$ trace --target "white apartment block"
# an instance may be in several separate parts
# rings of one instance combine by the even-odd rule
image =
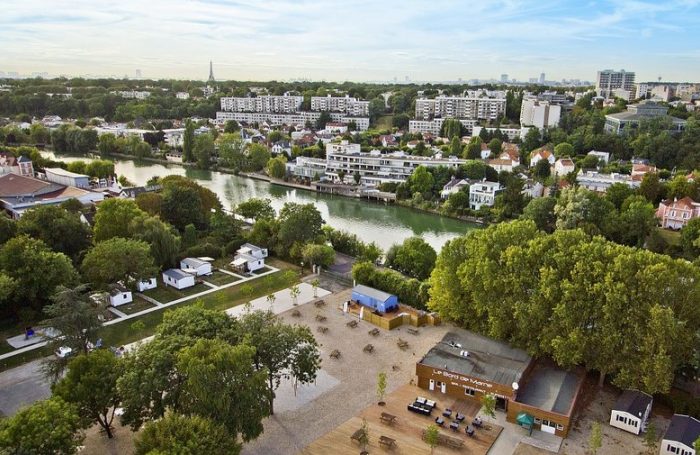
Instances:
[[[512,141],[517,138],[524,139],[529,129],[528,127],[520,128],[512,128],[490,127],[474,126],[471,132],[472,137],[480,135],[481,131],[485,129],[489,133],[493,133],[499,131],[504,134],[505,134],[509,141]]]
[[[479,210],[482,206],[486,206],[490,207],[494,205],[497,193],[501,191],[500,183],[496,182],[482,181],[470,185],[469,192],[470,208],[473,210]]]
[[[475,90],[477,91],[467,91],[461,96],[439,96],[433,99],[421,98],[416,100],[416,105],[415,118],[418,120],[431,120],[435,118],[449,118],[494,120],[500,116],[505,115],[506,105],[506,93],[501,91]]]
[[[286,163],[286,168],[288,173],[298,177],[314,179],[324,176],[326,171],[326,160],[317,158],[298,156],[295,160]]]
[[[122,98],[133,99],[137,99],[142,100],[148,98],[152,93],[145,91],[127,90],[129,91],[114,91],[109,93],[120,95]]]
[[[177,92],[176,94],[176,98],[179,99],[184,100],[188,100],[190,97],[189,93],[187,92]]]
[[[369,101],[363,101],[346,95],[345,97],[336,97],[329,95],[325,97],[311,97],[311,111],[343,112],[350,116],[364,117],[369,116]]]
[[[294,96],[285,94],[281,96],[265,95],[253,98],[247,97],[221,97],[221,110],[231,112],[273,113],[294,113],[300,110],[303,102],[303,96]]]
[[[593,171],[585,171],[581,170],[578,174],[576,179],[579,186],[598,193],[605,193],[609,187],[615,183],[623,183],[632,188],[638,188],[642,182],[638,180],[633,180],[630,175],[619,174],[615,173],[607,174],[603,174]]]
[[[345,141],[340,144],[326,144],[326,175],[334,181],[339,181],[338,173],[342,171],[347,176],[352,176],[356,172],[360,173],[362,183],[369,185],[376,185],[386,182],[393,182],[400,183],[406,181],[417,167],[422,166],[434,167],[441,166],[456,168],[467,161],[453,157],[443,158],[439,155],[434,157],[419,157],[407,155],[402,152],[395,152],[383,155],[378,149],[370,152],[361,152],[358,144],[349,144]]]
[[[598,71],[596,81],[596,91],[598,95],[607,99],[612,97],[613,93],[616,89],[621,89],[629,92],[628,102],[636,94],[635,87],[635,72],[627,72],[624,70],[616,71],[608,69],[606,70]]]
[[[534,127],[540,129],[558,126],[561,115],[561,105],[553,105],[546,101],[540,101],[530,98],[522,101],[520,117],[520,122],[521,126]]]
[[[437,118],[430,120],[409,120],[409,133],[429,133],[435,136],[439,136],[441,131],[443,122],[447,119],[443,118]],[[467,135],[471,135],[473,130],[477,127],[478,120],[463,119],[459,119],[460,123],[467,129]]]
[[[226,112],[218,111],[215,122],[217,124],[223,125],[229,120],[234,120],[240,123],[261,123],[266,122],[271,125],[304,125],[308,122],[315,123],[321,116],[320,112],[297,111],[290,113],[248,112]],[[369,117],[348,117],[343,113],[329,112],[332,122],[338,122],[347,124],[354,122],[358,131],[366,131],[369,127]]]

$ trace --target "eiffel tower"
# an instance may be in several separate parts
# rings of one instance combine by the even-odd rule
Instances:
[[[213,72],[213,64],[211,60],[210,61],[210,70],[209,74],[208,83],[214,83],[215,81],[214,75]]]

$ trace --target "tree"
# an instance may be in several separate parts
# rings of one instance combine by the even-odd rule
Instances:
[[[293,284],[295,285],[290,286],[289,291],[290,296],[292,300],[294,306],[296,306],[298,301],[298,297],[301,291],[300,290],[299,286],[297,284]]]
[[[658,444],[656,426],[652,420],[647,426],[644,435],[644,445],[647,447],[649,454],[654,454],[658,452],[657,446]]]
[[[472,160],[476,160],[481,158],[481,153],[482,139],[477,136],[471,139],[465,150],[464,154],[466,159]]]
[[[249,441],[260,435],[263,430],[262,420],[269,415],[271,410],[268,404],[269,392],[266,383],[266,372],[254,370],[254,357],[257,349],[245,344],[231,345],[221,339],[199,339],[192,346],[183,348],[176,356],[176,368],[182,375],[183,380],[178,393],[179,408],[185,415],[197,415],[215,420],[226,428],[234,440],[240,435],[243,441]]]
[[[188,118],[185,123],[185,129],[183,139],[183,162],[194,162],[195,160],[194,148],[195,134],[194,136],[195,124]]]
[[[680,244],[686,257],[693,259],[700,255],[700,245],[697,244],[700,237],[700,218],[693,218],[681,229],[680,236]]]
[[[355,184],[358,185],[359,185],[361,180],[361,176],[359,172],[358,173],[357,171],[353,173],[353,179]]]
[[[25,212],[17,223],[18,232],[43,241],[48,246],[55,251],[64,253],[75,261],[81,253],[90,246],[90,230],[88,226],[80,221],[79,215],[66,210],[57,206],[40,206]]]
[[[235,209],[236,213],[244,218],[256,220],[261,219],[274,219],[276,214],[274,208],[272,207],[271,200],[267,198],[263,199],[259,198],[251,198],[238,204]]]
[[[248,341],[255,349],[253,360],[256,370],[262,372],[267,375],[268,390],[267,394],[270,414],[273,413],[275,392],[285,377],[291,377],[295,391],[298,384],[307,384],[315,381],[320,364],[318,345],[308,326],[289,325],[284,323],[271,312],[254,311],[244,313],[239,319],[240,336]]]
[[[335,252],[332,246],[314,244],[306,244],[302,251],[302,257],[307,264],[314,265],[318,265],[323,267],[327,267],[333,264],[335,260]]]
[[[204,224],[203,207],[198,193],[195,188],[183,186],[170,186],[165,189],[163,193],[162,216],[171,224],[181,231],[188,225],[202,226]]]
[[[527,132],[521,146],[521,151],[524,153],[528,153],[532,151],[541,146],[541,134],[538,128],[532,126]]]
[[[286,158],[281,155],[271,159],[267,163],[266,170],[269,176],[273,178],[280,179],[284,178],[286,174]]]
[[[324,222],[318,209],[312,204],[285,203],[279,214],[279,224],[278,241],[281,245],[280,251],[285,251],[289,252],[294,243],[305,244],[313,241],[322,234],[322,226]]]
[[[367,422],[365,418],[363,418],[361,427],[360,429],[361,431],[359,435],[358,442],[362,449],[363,453],[366,453],[367,448],[370,442],[369,433],[369,428]]]
[[[31,307],[35,310],[39,310],[50,299],[58,285],[71,286],[78,281],[78,276],[69,258],[62,253],[53,252],[41,241],[22,235],[8,240],[0,249],[0,269],[8,279],[12,280],[14,291],[12,295],[12,301],[27,309]],[[9,280],[4,280],[6,286]]]
[[[142,241],[116,237],[99,243],[86,254],[82,264],[83,274],[88,281],[99,287],[104,287],[121,281],[128,287],[134,286],[137,282],[149,279],[155,275],[157,271],[150,253],[150,245]]]
[[[551,166],[548,160],[544,159],[540,159],[536,164],[534,170],[534,175],[538,180],[543,181],[548,178],[551,174]]]
[[[109,439],[113,437],[111,425],[114,418],[114,413],[121,400],[116,385],[117,380],[121,372],[120,360],[109,350],[97,350],[89,354],[76,357],[69,362],[68,371],[64,378],[54,385],[53,393],[67,402],[75,405],[86,423],[90,421],[96,422],[104,429]]]
[[[462,126],[461,122],[457,119],[451,118],[447,118],[443,123],[441,129],[441,136],[451,140],[456,137],[461,138],[462,134]]]
[[[607,190],[605,194],[605,198],[613,204],[617,210],[620,210],[622,206],[626,199],[634,194],[634,190],[628,185],[624,183],[619,182],[611,185]]]
[[[132,199],[108,198],[100,204],[95,215],[94,232],[94,238],[96,243],[116,237],[129,238],[129,224],[137,217],[145,214]]]
[[[494,138],[489,142],[488,147],[494,157],[496,157],[501,154],[502,148],[502,141],[496,138]]]
[[[320,285],[320,282],[318,278],[314,278],[311,282],[312,287],[313,291],[313,297],[316,298],[318,297],[318,289]]]
[[[224,126],[224,133],[235,133],[239,131],[240,131],[240,125],[234,120],[227,120]]]
[[[644,196],[647,200],[653,204],[657,204],[658,203],[663,192],[662,186],[659,180],[658,174],[654,173],[646,173],[643,177],[638,191],[640,195]]]
[[[236,442],[223,425],[218,424],[213,420],[195,415],[188,416],[172,413],[159,420],[147,423],[144,428],[137,436],[134,442],[136,455],[172,454],[187,455],[209,454],[214,455],[236,455],[240,453],[241,447]]]
[[[70,455],[77,453],[84,437],[80,432],[81,427],[81,419],[75,407],[56,397],[46,400],[37,402],[20,410],[14,415],[0,421],[0,452],[10,454],[45,454]]]
[[[399,271],[420,280],[427,279],[435,265],[437,255],[434,249],[420,237],[409,237],[399,246],[395,244],[395,250],[391,253],[387,252],[387,266],[394,268]]]
[[[178,254],[180,250],[181,242],[176,230],[155,216],[144,216],[136,217],[129,225],[129,229],[133,239],[145,242],[150,246],[150,254],[153,259],[156,266],[161,269],[166,269],[175,265]]]
[[[550,197],[533,198],[524,209],[520,219],[532,220],[536,223],[537,228],[545,232],[550,233],[554,231],[556,219],[554,212],[554,208],[557,202],[556,198]],[[541,162],[545,162],[545,160],[541,160],[538,164]]]
[[[331,122],[332,119],[330,113],[327,111],[322,111],[319,116],[319,117],[315,122],[315,128],[318,130],[323,129],[327,123]]]
[[[368,111],[369,111],[370,122],[375,126],[379,117],[384,114],[385,110],[385,101],[383,97],[379,96],[370,100]]]
[[[275,300],[276,302],[276,297],[274,293],[272,293],[267,296],[266,301],[269,303],[270,307],[271,312],[273,307]]]
[[[481,399],[481,406],[482,404],[481,412],[486,416],[490,418],[495,419],[495,412],[496,398],[494,394],[488,393],[484,393]]]
[[[647,238],[656,227],[658,222],[654,206],[641,196],[631,196],[626,199],[620,212],[618,228],[619,236],[612,239],[626,245],[635,246],[640,248],[644,246]]]
[[[613,204],[585,188],[577,187],[563,189],[554,210],[557,217],[556,226],[557,229],[569,229],[582,228],[590,233],[600,233],[604,223],[609,216],[614,212],[614,208]]]
[[[412,194],[420,193],[421,194],[429,192],[433,186],[434,182],[433,176],[430,172],[426,166],[418,166],[413,172],[409,178],[408,182]]]
[[[452,156],[456,156],[458,157],[462,155],[462,145],[460,137],[456,136],[452,138],[450,145],[450,155]]]
[[[0,214],[0,245],[2,245],[17,234],[17,223],[4,214]]]
[[[666,197],[670,199],[681,199],[685,197],[695,197],[695,189],[693,184],[689,182],[685,175],[676,175],[666,186]]]
[[[241,170],[244,168],[245,160],[245,142],[241,139],[240,134],[227,134],[222,135],[219,139],[219,162],[221,166],[234,169],[235,170]]]
[[[153,192],[145,192],[137,195],[135,199],[137,206],[142,210],[150,215],[156,216],[160,216],[162,211],[163,197],[161,193]]]
[[[264,144],[254,143],[249,146],[247,156],[247,164],[246,169],[252,171],[258,171],[263,170],[268,162],[271,158],[271,154],[269,149]]]
[[[387,383],[387,376],[385,372],[382,371],[378,373],[377,382],[377,395],[379,403],[382,403],[386,391]]]
[[[423,440],[430,446],[431,454],[434,452],[434,448],[438,445],[439,439],[439,431],[436,425],[432,424],[425,429]]]
[[[602,432],[600,422],[594,421],[591,426],[591,431],[588,444],[591,452],[595,455],[602,445]]]
[[[573,156],[575,152],[574,147],[570,144],[566,142],[558,143],[554,148],[554,152],[555,156],[560,157],[569,157]]]
[[[215,150],[214,141],[211,134],[201,134],[195,137],[193,149],[193,154],[199,168],[204,169],[208,168]]]

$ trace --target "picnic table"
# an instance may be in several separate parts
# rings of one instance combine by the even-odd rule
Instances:
[[[450,428],[454,431],[458,431],[459,429],[459,423],[460,422],[454,421],[450,423]]]
[[[322,326],[318,326],[317,331],[324,334],[329,331],[328,327]]]
[[[363,434],[364,436],[364,431],[361,427],[360,429],[356,430],[351,437],[351,440],[357,441],[358,443],[361,441]]]
[[[397,346],[401,349],[404,350],[408,348],[409,344],[408,342],[400,338],[399,338],[397,342]]]
[[[443,426],[445,422],[445,420],[441,417],[439,416],[435,418],[435,423],[439,426]]]
[[[385,447],[390,448],[394,447],[396,444],[396,440],[392,438],[385,436],[381,435],[379,439],[379,443],[380,445]]]
[[[468,436],[473,437],[475,432],[474,427],[473,427],[470,425],[469,425],[465,428],[465,432]]]
[[[324,300],[319,300],[315,302],[314,301],[314,305],[318,308],[325,306],[326,304]]]
[[[418,335],[420,331],[414,328],[407,328],[408,333],[412,334],[413,335]]]
[[[356,328],[358,325],[358,321],[354,319],[350,321],[345,325],[351,328]]]
[[[396,420],[396,416],[393,415],[385,412],[381,412],[380,420],[384,423],[389,424],[393,424]]]
[[[369,335],[374,336],[378,336],[380,332],[379,329],[375,327],[376,328],[374,328],[368,332]]]
[[[327,319],[327,317],[320,314],[317,314],[315,318],[317,321],[322,322],[326,321]]]
[[[330,357],[336,359],[338,359],[341,355],[340,351],[336,349],[337,350],[333,350],[330,354]]]
[[[367,353],[372,353],[374,349],[374,346],[372,344],[368,344],[364,347],[363,351]]]
[[[301,317],[301,314],[299,310],[296,309],[290,314],[294,317]]]

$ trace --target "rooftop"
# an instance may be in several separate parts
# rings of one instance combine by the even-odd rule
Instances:
[[[163,272],[163,275],[168,276],[176,280],[179,280],[188,277],[189,277],[193,276],[179,269],[168,269]]]
[[[692,448],[696,439],[700,436],[700,421],[692,417],[685,415],[675,414],[672,419],[663,439],[681,442],[687,446]]]
[[[180,261],[190,267],[195,268],[196,268],[209,263],[206,261],[204,261],[197,258],[193,258],[189,257],[191,258],[185,258]]]
[[[74,178],[89,178],[89,176],[82,174],[74,173],[61,168],[46,168],[43,170],[47,173],[50,173],[59,176]]]
[[[583,380],[583,376],[574,372],[564,370],[552,364],[544,363],[538,363],[528,375],[525,383],[518,391],[516,401],[547,411],[563,415],[570,415],[577,393]]]
[[[353,289],[353,291],[373,298],[380,301],[386,301],[394,295],[369,287],[364,285],[356,285]]]
[[[444,369],[456,373],[478,378],[510,387],[515,382],[519,382],[532,359],[525,351],[511,347],[506,343],[495,340],[461,329],[454,329],[446,334],[441,341],[428,352],[419,363],[432,367]],[[466,357],[461,353],[465,352],[469,353]]]
[[[653,398],[646,393],[635,390],[625,390],[618,398],[613,408],[613,410],[624,412],[638,417],[642,417],[648,405],[652,403]]]

